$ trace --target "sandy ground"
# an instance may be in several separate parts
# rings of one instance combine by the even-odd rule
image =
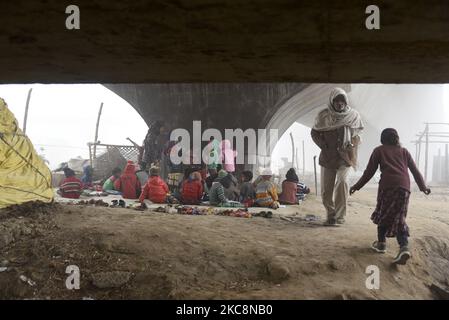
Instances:
[[[26,206],[0,211],[0,268],[0,299],[248,299],[436,299],[429,287],[433,283],[445,288],[449,285],[449,190],[437,190],[429,197],[414,192],[411,199],[408,222],[411,229],[412,258],[406,266],[393,266],[391,262],[398,250],[395,239],[389,239],[387,254],[374,254],[369,247],[376,235],[376,227],[368,220],[375,204],[375,189],[369,189],[355,194],[350,200],[346,225],[339,227],[323,227],[320,222],[308,222],[300,219],[307,214],[316,214],[324,218],[324,210],[318,197],[310,196],[302,205],[279,209],[272,219],[258,217],[242,218],[219,216],[191,216],[125,209],[61,204],[38,206]],[[78,266],[81,274],[81,290],[66,290],[66,268],[69,264]],[[380,271],[380,290],[366,289],[366,268],[370,265],[377,265]],[[282,220],[279,216],[297,216],[291,221]],[[19,276],[26,276],[31,282],[22,281]]]

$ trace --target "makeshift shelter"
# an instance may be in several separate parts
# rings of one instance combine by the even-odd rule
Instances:
[[[21,130],[15,117],[8,107],[4,100],[0,98],[0,208],[31,201],[51,202],[54,196],[51,184],[51,172],[47,166],[35,150],[30,140]]]

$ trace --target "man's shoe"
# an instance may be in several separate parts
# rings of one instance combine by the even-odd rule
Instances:
[[[343,218],[339,218],[341,219],[337,219],[336,222],[338,224],[342,224],[340,225],[345,224],[345,219]]]
[[[374,241],[371,247],[373,250],[379,253],[385,253],[386,251],[386,242],[384,242]]]
[[[397,256],[393,261],[394,264],[405,265],[407,261],[407,260],[411,258],[411,254],[407,246],[402,246],[404,247],[401,247],[399,252]]]
[[[324,222],[323,226],[324,225],[325,226],[338,226],[336,220],[332,218],[328,219]]]

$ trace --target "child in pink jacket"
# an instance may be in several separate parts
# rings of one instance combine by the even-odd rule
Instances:
[[[237,156],[237,152],[236,151],[232,149],[231,142],[228,140],[223,140],[221,145],[221,149],[223,168],[224,170],[230,173],[235,171],[235,157]]]

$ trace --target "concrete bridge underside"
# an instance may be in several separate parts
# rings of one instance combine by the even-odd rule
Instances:
[[[366,7],[372,2],[355,0],[270,0],[248,1],[210,0],[136,0],[132,1],[78,0],[73,2],[80,8],[80,30],[67,30],[65,9],[72,2],[39,0],[2,1],[2,26],[0,32],[0,83],[156,83],[179,82],[252,82],[355,83],[359,82],[416,83],[434,83],[449,82],[449,3],[445,0],[378,0],[374,2],[380,9],[380,30],[366,30]]]

